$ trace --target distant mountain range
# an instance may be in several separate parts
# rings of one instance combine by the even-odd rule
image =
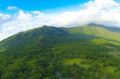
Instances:
[[[10,37],[0,42],[0,79],[119,79],[120,77],[120,62],[119,64],[120,58],[120,28],[110,27],[105,26],[92,23],[84,26],[81,26],[68,28],[49,26],[45,26],[33,29],[23,32],[21,32]]]

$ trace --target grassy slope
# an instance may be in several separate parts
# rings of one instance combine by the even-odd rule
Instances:
[[[92,35],[100,38],[101,39],[102,39],[107,42],[117,45],[120,45],[120,32],[111,31],[111,30],[105,28],[107,27],[99,26],[84,26],[82,27],[75,27],[77,28],[74,27],[69,29],[70,32],[74,34],[79,34]],[[120,29],[119,28],[119,30],[120,30]],[[99,40],[99,39],[98,38],[98,40]]]

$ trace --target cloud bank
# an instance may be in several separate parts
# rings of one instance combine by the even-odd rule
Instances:
[[[114,0],[92,0],[88,2],[81,5],[80,6],[79,8],[77,5],[77,10],[70,10],[62,11],[62,10],[58,12],[49,12],[31,11],[27,12],[16,7],[12,6],[8,6],[7,9],[8,10],[13,10],[17,9],[17,12],[13,14],[10,14],[0,13],[0,40],[2,40],[8,37],[21,31],[23,31],[34,28],[39,27],[43,25],[57,26],[60,27],[64,26],[65,27],[85,25],[85,24],[92,23],[102,24],[110,26],[120,27],[120,3],[119,3]],[[82,9],[81,7],[82,6]]]

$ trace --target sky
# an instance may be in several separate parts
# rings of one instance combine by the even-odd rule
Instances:
[[[65,7],[68,6],[80,4],[87,2],[89,0],[6,0],[8,1],[4,0],[0,0],[0,4],[2,4],[0,6],[3,11],[7,8],[5,7],[11,6],[15,6],[20,8],[21,9],[29,11],[34,10],[38,10],[42,11],[49,10],[57,8]]]
[[[24,31],[38,27],[40,27],[44,25],[60,27],[69,27],[80,26],[85,25],[91,23],[101,24],[112,27],[120,27],[120,0],[0,0],[0,40],[2,40],[6,38],[19,32]]]

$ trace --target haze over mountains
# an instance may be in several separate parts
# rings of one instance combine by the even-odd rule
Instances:
[[[42,2],[36,2],[32,0],[33,3],[30,4],[29,6],[26,6],[30,2],[27,0],[26,2],[22,1],[19,1],[23,3],[20,4],[19,2],[13,0],[13,4],[9,3],[10,2],[5,2],[3,0],[1,4],[1,8],[3,4],[9,5],[7,6],[6,5],[7,12],[1,11],[0,14],[0,34],[0,40],[4,39],[19,32],[31,29],[36,28],[45,24],[49,26],[56,26],[60,27],[70,26],[74,26],[85,25],[89,23],[93,23],[100,24],[108,26],[119,27],[120,25],[120,5],[119,0],[74,0],[73,3],[76,2],[84,2],[81,4],[82,3],[77,3],[77,5],[72,5],[68,8],[64,7],[61,7],[61,9],[56,9],[57,7],[51,11],[51,9],[49,10],[50,9],[43,11],[37,9],[33,11],[31,10],[27,11],[23,9],[26,8],[27,7],[31,7],[30,10],[33,7],[37,8],[41,6],[42,6]],[[54,2],[60,3],[55,0],[51,0],[53,1],[51,2],[48,0],[49,1],[45,1],[46,5],[42,8],[47,7],[56,6],[58,5]],[[63,0],[60,1],[61,4],[57,4],[59,5],[62,5],[63,2],[63,6],[64,4]],[[64,3],[68,3],[73,1],[68,1]],[[40,3],[38,4],[41,4],[36,6],[38,7],[35,7],[36,4]],[[22,4],[23,5],[25,5],[24,7],[21,8]],[[14,2],[17,2],[15,7],[15,4]],[[31,6],[30,5],[32,4],[35,6]],[[49,5],[48,4],[51,4],[51,6]],[[35,4],[34,3],[34,2],[37,3]],[[12,5],[10,5],[7,4],[11,4]],[[27,4],[25,3],[28,2]],[[44,0],[43,2],[44,4]]]
[[[63,27],[45,26],[18,33],[0,42],[0,79],[119,79],[120,77],[120,62],[119,64],[120,58],[120,28],[108,27],[101,25],[91,23],[91,24],[86,25],[81,27],[75,27],[67,28]]]

